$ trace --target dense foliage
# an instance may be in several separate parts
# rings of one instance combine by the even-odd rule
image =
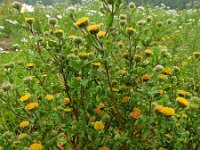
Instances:
[[[37,150],[45,149],[74,150],[84,149],[91,150],[119,150],[150,149],[169,150],[174,149],[195,150],[200,148],[200,108],[200,78],[199,74],[200,62],[200,23],[199,19],[200,11],[196,9],[180,10],[167,10],[162,7],[145,6],[136,8],[134,3],[125,4],[120,0],[103,0],[97,1],[84,2],[73,7],[61,3],[53,6],[35,5],[34,8],[16,2],[0,9],[0,38],[16,38],[17,43],[13,43],[9,50],[14,51],[7,54],[0,54],[0,150],[12,149]]]

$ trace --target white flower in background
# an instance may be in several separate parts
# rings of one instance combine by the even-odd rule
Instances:
[[[51,18],[50,15],[46,14],[46,16],[48,19]]]
[[[0,29],[5,29],[5,27],[4,26],[0,26]]]
[[[165,14],[177,16],[177,14],[176,10],[169,10],[165,12],[167,13]]]
[[[30,5],[24,4],[22,4],[21,14],[22,13],[33,12],[34,11],[34,7]]]
[[[3,53],[3,48],[0,47],[0,53]]]
[[[6,19],[5,21],[9,23],[15,25],[19,23],[15,20]]]
[[[59,19],[62,19],[62,16],[61,15],[57,15],[58,20]]]
[[[22,38],[21,41],[23,43],[27,43],[29,41],[25,38]]]

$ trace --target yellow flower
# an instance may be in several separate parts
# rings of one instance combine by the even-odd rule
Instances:
[[[23,121],[20,123],[20,127],[24,128],[25,127],[29,126],[29,121]]]
[[[53,95],[47,94],[49,95],[46,95],[45,99],[49,101],[53,100],[54,96],[53,98]]]
[[[130,114],[132,118],[137,119],[141,116],[141,110],[138,108],[134,108],[131,113],[132,114]]]
[[[68,98],[64,98],[64,103],[65,105],[69,105],[70,103],[70,99]]]
[[[133,35],[136,31],[136,29],[132,28],[126,28],[126,31],[129,36]]]
[[[86,27],[89,23],[89,18],[88,17],[85,17],[78,19],[75,24],[79,27]]]
[[[28,63],[26,66],[26,67],[31,68],[32,68],[36,65],[33,63]]]
[[[166,137],[168,137],[170,139],[172,139],[172,135],[168,133],[164,135],[166,135]]]
[[[127,96],[125,96],[121,98],[120,101],[121,103],[125,103],[129,101],[128,100],[131,98]]]
[[[34,18],[25,18],[25,21],[30,25],[32,25],[34,22]]]
[[[37,143],[32,144],[29,148],[29,150],[42,150],[42,145]]]
[[[75,77],[76,82],[77,81],[80,81],[81,79],[81,77],[77,76],[79,77]]]
[[[150,56],[154,54],[151,50],[147,49],[143,52],[145,52],[147,56]]]
[[[100,29],[100,25],[96,24],[88,26],[87,30],[92,34],[97,34],[98,33]]]
[[[105,107],[104,103],[100,102],[97,108],[101,109]]]
[[[165,107],[159,111],[161,112],[161,113],[167,116],[171,116],[174,115],[175,112],[173,108]]]
[[[72,40],[76,38],[78,36],[72,35],[67,37]]]
[[[178,90],[177,94],[180,96],[185,96],[186,92],[183,90]]]
[[[184,113],[182,115],[183,118],[188,118],[188,115]]]
[[[106,31],[99,31],[97,35],[98,38],[102,38],[106,35]]]
[[[182,65],[184,67],[188,65],[188,62],[184,61],[183,60]]]
[[[136,54],[135,53],[134,58],[136,61],[137,62],[139,62],[142,58],[142,56],[138,54]]]
[[[166,81],[168,79],[167,75],[161,74],[160,74],[158,78],[159,81],[162,82]]]
[[[89,55],[89,53],[85,52],[80,52],[78,55],[80,59],[87,59]]]
[[[31,94],[30,93],[26,93],[25,95],[20,97],[20,100],[23,102],[29,100],[31,98]]]
[[[160,146],[159,150],[168,150],[168,149],[161,147]]]
[[[164,91],[163,90],[159,90],[159,94],[162,95],[163,95]]]
[[[25,110],[30,110],[35,108],[38,107],[39,103],[38,105],[38,102],[34,102],[27,104],[25,108]]]
[[[119,89],[115,88],[112,88],[112,91],[115,92],[119,92]]]
[[[20,140],[26,138],[28,135],[26,133],[22,133],[18,136],[18,140],[19,138]]]
[[[199,108],[198,104],[192,103],[188,106],[191,106],[189,107],[195,109]]]
[[[96,62],[91,64],[94,68],[98,68],[101,67],[101,63],[100,62]]]
[[[62,36],[64,34],[64,30],[60,29],[56,29],[53,33],[57,36]]]
[[[66,112],[71,112],[72,110],[72,108],[68,108],[70,107],[66,108],[63,110]]]
[[[154,108],[156,111],[161,112],[161,111],[164,107],[161,105],[156,105]]]
[[[140,78],[144,81],[148,81],[150,79],[150,75],[149,74],[145,74]]]
[[[193,52],[193,54],[195,58],[199,58],[200,56],[200,52]]]
[[[181,97],[177,97],[176,100],[176,101],[182,105],[182,106],[186,107],[190,104],[189,103],[186,99]]]
[[[164,68],[162,71],[162,73],[167,75],[172,73],[172,69],[170,68]]]
[[[94,128],[97,130],[103,130],[104,128],[104,123],[103,125],[102,121],[96,121],[94,125]]]

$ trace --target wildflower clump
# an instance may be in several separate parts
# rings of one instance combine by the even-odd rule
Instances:
[[[173,116],[175,114],[175,110],[174,109],[169,107],[165,107],[161,105],[156,105],[154,108],[156,111],[162,114],[163,114],[168,117]]]

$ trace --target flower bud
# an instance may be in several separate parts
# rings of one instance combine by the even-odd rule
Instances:
[[[120,20],[119,24],[122,26],[123,26],[127,25],[127,21],[125,20]]]
[[[120,14],[119,17],[120,20],[126,20],[127,18],[128,17],[124,14]]]
[[[1,86],[2,90],[5,92],[9,91],[12,87],[12,86],[13,85],[8,82],[4,82]]]
[[[58,22],[59,21],[55,18],[50,18],[48,22],[50,24],[53,26],[55,26]]]
[[[134,2],[130,2],[129,4],[129,8],[132,9],[136,8],[136,7]]]
[[[12,5],[12,7],[16,9],[20,12],[22,8],[22,7],[21,3],[17,2],[13,2]]]
[[[82,38],[80,37],[75,37],[73,40],[75,44],[79,44],[78,45],[82,43]]]

